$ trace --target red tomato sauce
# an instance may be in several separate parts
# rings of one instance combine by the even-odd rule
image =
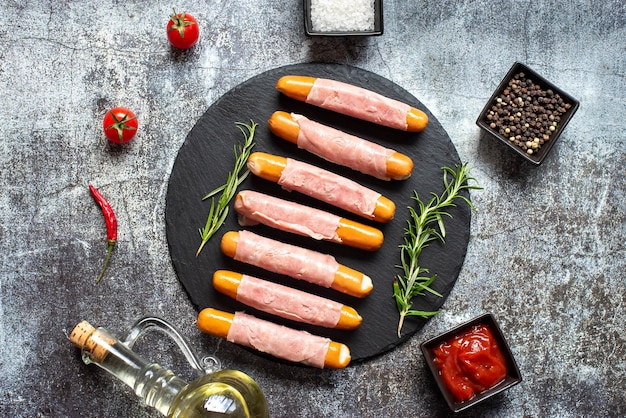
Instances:
[[[491,331],[488,326],[480,324],[442,343],[434,349],[435,363],[439,368],[441,377],[452,394],[459,402],[466,401],[501,382],[507,375],[506,361]]]

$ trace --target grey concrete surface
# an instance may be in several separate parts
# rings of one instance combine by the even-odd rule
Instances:
[[[94,366],[85,366],[66,335],[83,318],[121,335],[139,317],[156,314],[176,324],[201,354],[217,354],[226,366],[243,370],[261,383],[274,417],[440,417],[449,413],[425,367],[419,343],[483,312],[492,312],[502,326],[522,371],[523,383],[466,414],[485,417],[546,416],[626,416],[625,246],[626,86],[626,3],[622,1],[384,1],[385,34],[370,39],[311,39],[304,36],[302,1],[236,0],[190,0],[173,6],[196,15],[201,24],[201,42],[189,52],[172,51],[163,32],[173,4],[161,1],[8,1],[0,3],[0,92],[3,104],[0,141],[0,415],[16,417],[146,417],[159,415],[141,404],[130,390]],[[164,213],[168,176],[178,151],[198,117],[225,92],[250,77],[277,66],[314,60],[354,65],[387,77],[416,96],[433,112],[450,135],[463,161],[468,161],[484,190],[471,194],[476,207],[467,258],[458,281],[441,314],[406,344],[372,361],[340,371],[317,370],[277,363],[200,333],[195,328],[196,314],[172,271],[165,234]],[[474,120],[497,84],[515,60],[521,60],[580,100],[581,107],[545,164],[534,168],[479,132]],[[102,217],[87,192],[88,182],[99,186],[119,213],[120,241],[107,276],[98,286],[93,283],[104,254]],[[123,149],[109,146],[99,127],[106,108],[120,104],[137,111],[141,127],[136,139]],[[150,337],[138,350],[148,357],[188,374],[168,342]]]

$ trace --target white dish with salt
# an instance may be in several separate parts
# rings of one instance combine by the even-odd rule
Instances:
[[[375,30],[375,0],[310,0],[310,13],[312,32],[367,32]]]

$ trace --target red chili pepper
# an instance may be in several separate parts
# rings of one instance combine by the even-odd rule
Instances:
[[[100,206],[104,215],[107,232],[107,253],[103,269],[97,279],[97,284],[101,280],[107,268],[112,251],[117,241],[117,222],[115,214],[112,207],[100,192],[93,186],[89,184],[89,187],[91,194],[95,200]]]

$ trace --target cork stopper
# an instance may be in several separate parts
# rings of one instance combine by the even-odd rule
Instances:
[[[103,345],[102,342],[112,343],[111,338],[107,336],[86,321],[82,321],[74,328],[70,335],[70,341],[84,352],[89,353],[91,359],[96,362],[102,362],[102,361],[108,352],[107,346]]]

